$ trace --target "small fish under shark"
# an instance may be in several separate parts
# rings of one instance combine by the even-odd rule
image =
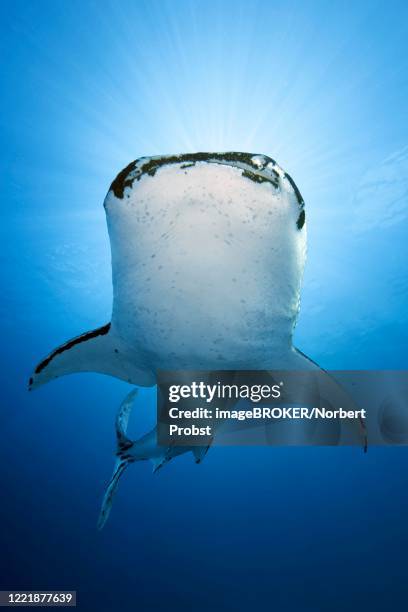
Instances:
[[[30,380],[29,389],[34,389],[58,377],[71,373],[91,371],[110,375],[138,386],[155,386],[157,370],[320,370],[317,365],[293,346],[292,338],[300,303],[300,292],[306,253],[306,231],[304,201],[294,181],[273,159],[261,154],[229,152],[225,153],[194,153],[140,158],[123,169],[114,180],[104,201],[112,253],[113,304],[111,322],[72,339],[57,348],[38,364]],[[136,442],[126,436],[130,411],[137,394],[136,388],[127,397],[120,408],[116,423],[118,448],[117,463],[102,506],[100,526],[106,521],[118,480],[128,464],[138,460],[151,459],[156,469],[177,455],[190,450],[198,463],[208,449],[203,447],[158,447],[154,430]]]

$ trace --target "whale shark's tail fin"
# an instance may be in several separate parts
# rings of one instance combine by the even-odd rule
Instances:
[[[115,464],[114,470],[110,481],[105,492],[99,516],[97,525],[99,530],[103,528],[109,516],[112,505],[114,495],[116,491],[118,484],[119,480],[121,476],[125,470],[129,462],[122,460],[118,459]]]
[[[131,383],[141,386],[152,386],[155,382],[154,375],[149,371],[138,366],[134,355],[130,356],[123,350],[120,342],[111,331],[111,323],[74,338],[57,348],[38,364],[29,382],[29,390],[34,389],[54,379],[67,374],[82,372],[97,372],[111,375]]]
[[[127,434],[129,419],[138,391],[137,387],[127,395],[120,406],[115,423],[117,446],[116,459],[112,476],[107,486],[102,503],[98,521],[98,528],[102,529],[108,519],[112,506],[113,500],[120,478],[129,465],[137,461],[150,460],[153,466],[153,472],[156,472],[174,457],[191,451],[197,464],[202,461],[209,447],[172,446],[166,447],[157,445],[156,428],[136,441],[132,441]]]
[[[128,466],[135,461],[148,459],[153,460],[154,472],[167,461],[166,454],[166,449],[157,447],[156,440],[155,430],[146,435],[134,442],[128,437],[127,432],[130,414],[134,404],[134,401],[138,393],[137,387],[127,395],[120,406],[116,419],[115,425],[117,446],[116,459],[112,476],[107,486],[102,503],[98,521],[98,529],[103,528],[109,516],[112,506],[114,496],[117,489],[120,478]]]
[[[115,493],[121,476],[131,461],[131,457],[127,451],[132,447],[132,442],[127,436],[127,430],[130,414],[134,400],[138,392],[137,388],[131,391],[125,398],[122,403],[118,412],[115,425],[117,442],[117,458],[114,467],[113,474],[105,492],[98,521],[98,528],[102,529],[109,516],[112,505],[113,499]]]

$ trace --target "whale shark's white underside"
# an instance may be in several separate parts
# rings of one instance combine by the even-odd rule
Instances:
[[[306,252],[306,232],[304,202],[293,180],[274,160],[264,155],[241,153],[199,153],[138,159],[127,166],[113,182],[104,201],[112,253],[113,308],[111,322],[71,340],[59,347],[38,364],[30,381],[30,388],[35,388],[59,376],[77,372],[92,371],[112,375],[136,385],[149,386],[156,384],[156,370],[315,369],[316,365],[293,347],[292,336],[299,308],[301,284]],[[159,450],[151,433],[135,444],[126,439],[125,433],[132,397],[122,405],[118,418],[119,459],[105,501],[102,524],[106,518],[117,481],[127,463],[139,459],[152,459],[157,467],[188,448]],[[206,449],[192,449],[198,462]]]

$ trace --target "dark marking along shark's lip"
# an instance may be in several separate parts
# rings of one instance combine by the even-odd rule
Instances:
[[[158,169],[167,165],[181,163],[183,168],[194,166],[196,162],[218,163],[238,167],[243,170],[242,175],[249,180],[259,183],[268,182],[278,189],[278,174],[273,168],[276,164],[275,160],[265,155],[239,152],[227,152],[223,153],[207,152],[198,152],[174,155],[140,158],[132,162],[122,170],[111,184],[110,189],[118,199],[123,199],[125,187],[132,187],[134,180],[140,180],[144,175],[154,176]],[[285,172],[284,177],[289,181],[295,193],[300,209],[305,205],[299,190],[290,175]],[[272,167],[272,171],[265,169],[269,163]]]

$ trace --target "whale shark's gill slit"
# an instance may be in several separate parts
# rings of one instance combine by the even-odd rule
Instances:
[[[111,326],[111,322],[90,332],[81,335],[73,339],[59,347],[48,356],[41,362],[37,366],[35,370],[35,374],[39,374],[56,356],[70,349],[74,346],[81,343],[89,340],[96,337],[100,336],[105,335],[109,332]]]
[[[302,210],[297,220],[297,222],[296,224],[298,229],[301,230],[303,227],[305,223],[305,212],[306,211]]]

